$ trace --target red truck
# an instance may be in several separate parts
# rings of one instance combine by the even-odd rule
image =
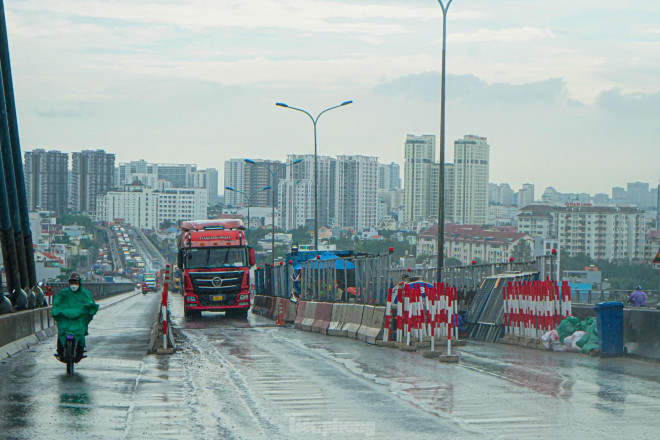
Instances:
[[[178,242],[177,264],[182,274],[181,292],[184,298],[184,315],[193,318],[200,317],[202,311],[226,312],[227,317],[246,319],[250,304],[250,267],[255,264],[254,250],[248,247],[243,222],[238,218],[228,220],[214,220],[184,221],[181,226],[181,232]]]

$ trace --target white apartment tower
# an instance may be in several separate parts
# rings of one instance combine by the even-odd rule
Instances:
[[[278,200],[280,204],[280,209],[278,215],[280,224],[287,228],[305,225],[314,218],[314,155],[289,155],[286,162],[290,164],[299,159],[303,160],[295,165],[286,167],[286,176],[284,181],[280,183],[278,190]],[[329,226],[334,223],[335,213],[335,177],[337,160],[327,156],[317,156],[318,166],[318,227]]]
[[[409,134],[406,139],[405,146],[404,181],[404,222],[415,222],[430,216],[437,215],[432,212],[431,196],[432,192],[431,187],[433,182],[432,177],[432,168],[435,161],[435,135],[429,135],[415,136]]]
[[[377,187],[378,165],[377,158],[358,155],[343,155],[337,157],[335,183],[336,181],[335,224],[340,226],[353,228],[359,231],[376,226],[377,220]]]
[[[454,186],[455,196],[453,214],[453,222],[461,224],[485,224],[487,219],[488,199],[489,167],[489,146],[485,137],[465,134],[464,138],[454,142]]]
[[[392,162],[389,164],[378,164],[378,189],[380,189],[388,191],[393,189],[396,190],[401,190],[400,166],[399,164]]]
[[[245,191],[245,166],[248,164],[242,159],[232,159],[225,161],[224,180],[223,188],[230,187],[240,191]],[[237,192],[224,189],[224,204],[227,206],[234,206],[232,207],[242,206],[245,202],[242,195]]]
[[[521,186],[523,187],[518,191],[518,195],[517,206],[520,208],[530,205],[534,202],[534,184],[526,183]]]
[[[558,240],[562,250],[572,256],[584,253],[595,259],[604,259],[609,261],[626,260],[639,260],[644,258],[645,236],[644,212],[634,207],[618,207],[592,206],[588,204],[566,204],[565,206],[537,205],[530,205],[522,208],[518,218],[518,231],[529,235]]]
[[[211,207],[217,205],[218,201],[218,171],[214,168],[206,168],[208,169],[194,171],[192,175],[193,182],[192,187],[195,188],[202,188],[207,190],[208,203]]]

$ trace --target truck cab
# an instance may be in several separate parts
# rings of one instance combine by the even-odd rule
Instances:
[[[249,277],[249,269],[254,263],[254,251],[247,244],[243,222],[239,220],[206,220],[204,221],[187,221],[182,223],[178,246],[177,265],[181,271],[185,316],[192,318],[201,316],[201,311],[225,312],[226,316],[245,319],[250,306]]]

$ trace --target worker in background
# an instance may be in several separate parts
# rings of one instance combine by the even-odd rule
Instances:
[[[647,297],[646,293],[642,291],[642,286],[637,286],[636,290],[632,292],[628,300],[628,302],[634,307],[642,307],[646,305]]]

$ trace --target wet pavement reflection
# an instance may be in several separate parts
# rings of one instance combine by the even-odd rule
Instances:
[[[412,353],[369,345],[350,339],[322,335],[274,325],[271,320],[250,314],[247,320],[228,319],[222,314],[204,313],[200,319],[190,320],[183,317],[179,295],[172,295],[173,320],[178,329],[179,351],[171,356],[145,356],[146,345],[158,304],[155,296],[139,296],[102,311],[90,330],[90,357],[82,361],[75,377],[66,377],[64,365],[52,359],[53,340],[0,364],[0,438],[23,439],[41,438],[208,439],[308,439],[319,438],[434,439],[448,437],[498,439],[554,438],[564,436],[605,439],[619,438],[623,429],[630,438],[659,438],[660,380],[659,364],[635,359],[597,359],[578,354],[543,352],[505,345],[473,343],[461,349],[461,363],[448,366]]]

